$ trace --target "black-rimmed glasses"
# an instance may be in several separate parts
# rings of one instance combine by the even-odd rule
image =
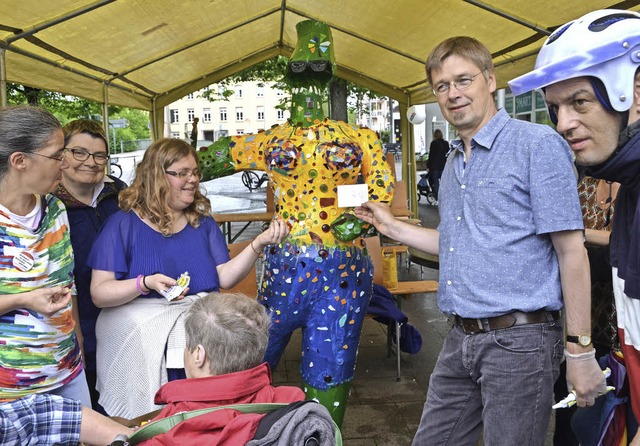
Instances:
[[[184,181],[188,180],[192,176],[198,179],[199,181],[202,180],[203,176],[202,172],[198,169],[192,170],[183,170],[178,172],[174,171],[165,170],[165,173],[172,176]]]
[[[437,84],[433,89],[433,93],[437,96],[443,96],[448,93],[452,85],[458,90],[462,91],[470,87],[476,77],[482,73],[481,71],[474,75],[463,76],[456,80],[451,82],[442,82]]]
[[[110,157],[105,153],[98,152],[93,154],[85,150],[79,149],[67,149],[72,155],[75,160],[80,161],[85,161],[89,159],[89,157],[93,157],[95,163],[99,165],[104,165]]]

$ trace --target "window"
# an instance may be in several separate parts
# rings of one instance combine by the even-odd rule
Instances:
[[[265,116],[264,110],[264,106],[258,106],[257,109],[257,119],[260,120],[264,120]]]
[[[244,119],[243,108],[241,107],[236,107],[236,121],[243,121]]]
[[[281,90],[277,90],[276,95],[279,96],[284,96],[284,92]]]
[[[204,108],[203,111],[203,122],[211,122],[211,109],[209,108]]]
[[[187,108],[187,121],[189,122],[193,122],[195,115],[194,109],[193,108],[189,108],[188,110]]]
[[[257,97],[264,97],[264,86],[258,85],[257,88]]]
[[[242,98],[243,96],[243,92],[242,87],[238,86],[236,86],[235,89],[235,94],[236,98]]]
[[[225,122],[227,121],[227,111],[226,107],[224,108],[220,108],[220,121]]]
[[[178,109],[171,109],[170,112],[170,121],[172,124],[175,123],[179,123],[179,116]]]
[[[178,138],[180,137],[180,133],[178,132],[171,132],[171,137],[174,138]]]
[[[281,120],[284,119],[285,119],[284,114],[284,110],[277,109],[277,119]]]
[[[186,97],[186,99],[194,99],[194,93],[189,93]]]
[[[236,129],[236,135],[243,135],[244,133],[244,129]]]

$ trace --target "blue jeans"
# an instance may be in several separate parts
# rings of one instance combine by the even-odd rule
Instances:
[[[468,335],[459,327],[453,326],[447,336],[431,377],[421,421],[413,441],[413,445],[420,446],[449,445],[453,446],[476,445],[482,426],[484,443],[489,446],[508,445],[543,445],[550,417],[553,400],[553,385],[558,375],[559,365],[563,356],[562,321],[522,325],[483,333]]]
[[[91,408],[92,406],[90,394],[84,369],[71,381],[65,385],[46,393],[48,393],[79,401],[86,407]]]

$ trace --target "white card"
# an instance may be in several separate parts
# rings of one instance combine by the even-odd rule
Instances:
[[[338,208],[361,206],[360,205],[368,200],[368,186],[365,184],[357,184],[355,185],[341,185],[337,186],[338,202]]]

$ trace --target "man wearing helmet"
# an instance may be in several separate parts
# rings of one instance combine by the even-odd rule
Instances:
[[[552,120],[557,124],[557,129],[567,140],[576,157],[576,162],[587,167],[587,175],[621,183],[616,204],[616,217],[613,222],[610,249],[620,341],[629,378],[632,408],[636,419],[640,420],[640,147],[640,77],[637,70],[640,65],[640,13],[622,10],[601,10],[590,13],[559,28],[547,39],[538,56],[535,69],[509,83],[514,95],[539,88],[543,90]],[[636,436],[631,444],[640,446],[640,434]]]
[[[385,204],[369,202],[356,209],[356,214],[388,236],[433,254],[440,254],[438,305],[453,321],[430,379],[426,402],[413,445],[475,445],[482,429],[485,444],[543,444],[551,412],[553,384],[557,377],[562,356],[562,327],[558,310],[565,307],[567,328],[570,334],[589,334],[589,279],[587,254],[582,242],[582,220],[570,151],[563,139],[549,127],[511,119],[504,110],[497,110],[493,96],[497,85],[490,51],[475,39],[463,36],[446,39],[433,50],[426,63],[427,76],[444,117],[455,127],[460,137],[454,141],[442,175],[440,194],[440,223],[437,230],[415,227],[394,219]],[[567,345],[567,355],[575,357],[568,367],[579,406],[592,405],[598,392],[604,392],[604,379],[588,343]]]

